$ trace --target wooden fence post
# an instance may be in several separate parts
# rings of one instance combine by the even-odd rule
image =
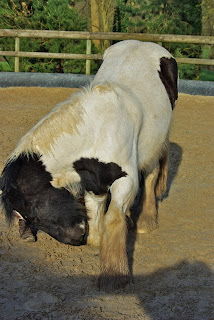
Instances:
[[[20,38],[16,37],[15,40],[15,51],[18,52],[20,51]],[[15,57],[15,72],[19,72],[19,57]]]
[[[87,39],[86,48],[86,54],[91,54],[91,45],[92,41],[89,39]],[[86,75],[90,75],[91,67],[91,60],[86,60]]]

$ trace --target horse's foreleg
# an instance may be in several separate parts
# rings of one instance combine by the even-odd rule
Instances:
[[[100,250],[101,271],[98,283],[100,289],[116,289],[120,287],[124,287],[128,282],[129,284],[131,278],[128,264],[128,260],[126,248],[127,228],[126,216],[125,215],[133,200],[132,189],[127,190],[127,193],[123,193],[126,188],[125,183],[126,178],[118,179],[111,191],[111,201],[108,210],[102,220]]]
[[[126,250],[126,238],[127,232],[126,219],[124,214],[119,207],[112,201],[106,214],[103,220],[103,225],[100,246],[100,250],[101,272],[99,279],[99,284],[100,289],[104,289],[108,288],[112,289],[116,289],[125,285],[130,281],[130,275],[129,271],[127,255]]]
[[[87,193],[86,192],[85,199],[85,203],[87,210],[89,229],[89,234],[87,240],[87,244],[91,245],[92,246],[99,246],[100,244],[100,232],[101,232],[100,228],[101,220],[104,214],[106,207],[106,200],[107,196],[97,196]]]

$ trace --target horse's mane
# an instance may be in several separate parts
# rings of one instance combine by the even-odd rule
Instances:
[[[8,161],[12,161],[17,158],[20,154],[24,154],[28,156],[35,154],[40,155],[39,150],[46,153],[51,151],[51,146],[56,139],[63,133],[73,134],[73,133],[78,131],[78,124],[82,122],[84,109],[83,110],[82,102],[86,94],[91,91],[91,87],[82,88],[82,89],[76,93],[72,94],[70,98],[66,101],[59,104],[48,114],[44,117],[29,131],[24,135],[18,143],[15,149],[11,155]]]

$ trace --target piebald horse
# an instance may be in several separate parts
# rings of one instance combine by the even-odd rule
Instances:
[[[126,219],[139,188],[139,171],[143,175],[145,182],[143,193],[143,208],[137,223],[137,229],[139,233],[149,232],[157,227],[157,213],[155,197],[162,197],[166,189],[168,165],[169,133],[172,117],[172,111],[178,96],[177,91],[177,65],[175,60],[167,50],[154,43],[126,40],[113,45],[105,51],[102,64],[90,86],[74,94],[66,101],[58,105],[29,131],[20,141],[8,160],[7,167],[12,165],[23,156],[25,162],[30,161],[40,162],[51,177],[50,184],[55,190],[68,190],[76,203],[83,197],[87,211],[89,227],[88,244],[100,246],[100,268],[99,285],[101,289],[122,287],[131,280],[126,249],[127,228]],[[106,205],[108,196],[111,201]]]

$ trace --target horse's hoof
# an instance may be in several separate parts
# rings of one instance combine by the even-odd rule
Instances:
[[[99,290],[106,291],[111,291],[120,289],[125,287],[127,284],[131,283],[131,278],[130,274],[121,274],[109,275],[101,274],[98,279],[98,286]]]
[[[158,222],[156,216],[155,218],[147,217],[143,217],[137,224],[137,233],[149,233],[154,230],[158,228]]]

